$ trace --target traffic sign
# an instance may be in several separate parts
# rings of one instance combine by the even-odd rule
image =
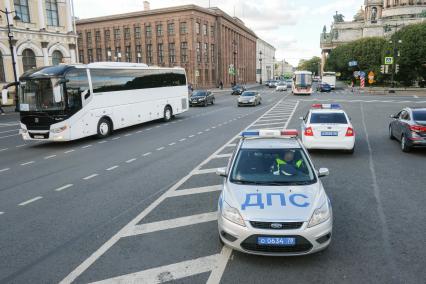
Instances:
[[[368,74],[368,81],[370,85],[374,83],[375,75],[376,74],[372,71],[371,70]]]
[[[385,65],[392,65],[394,62],[394,58],[392,57],[385,57]]]
[[[366,73],[363,71],[359,71],[359,77],[361,78],[365,78],[366,77]]]
[[[232,63],[229,67],[228,72],[230,75],[236,75],[234,66]]]
[[[358,62],[356,61],[351,61],[347,64],[349,64],[349,67],[354,67],[358,65]]]
[[[355,78],[359,78],[360,76],[360,71],[354,71],[353,75]]]

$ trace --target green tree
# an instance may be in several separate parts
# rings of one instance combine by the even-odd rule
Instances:
[[[300,60],[297,70],[302,71],[302,70],[311,72],[314,74],[318,74],[321,62],[321,58],[315,56],[308,60]]]

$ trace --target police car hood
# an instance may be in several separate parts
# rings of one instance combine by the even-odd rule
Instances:
[[[244,220],[249,221],[279,222],[288,221],[309,221],[315,209],[321,206],[326,201],[326,196],[320,181],[312,185],[294,186],[260,186],[228,184],[224,192],[225,201],[231,206],[238,209]]]

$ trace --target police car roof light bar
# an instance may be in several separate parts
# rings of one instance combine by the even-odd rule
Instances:
[[[294,129],[286,129],[282,131],[281,132],[281,136],[285,136],[294,138],[297,137],[298,137],[298,130]]]
[[[241,136],[244,138],[251,137],[262,137],[264,138],[269,137],[294,138],[298,136],[298,131],[295,129],[286,129],[281,131],[279,130],[274,130],[262,129],[258,131],[246,131],[242,132]]]
[[[241,136],[244,137],[255,137],[259,136],[259,131],[245,131],[241,133]]]
[[[341,109],[341,108],[340,104],[335,104],[335,103],[333,104],[314,104],[313,103],[312,108],[319,109]]]

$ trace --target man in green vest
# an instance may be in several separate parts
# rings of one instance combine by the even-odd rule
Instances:
[[[293,150],[287,150],[284,156],[284,159],[280,159],[280,158],[277,154],[274,164],[271,168],[271,173],[278,176],[279,175],[292,176],[297,174],[302,166],[303,166],[303,160],[301,159],[295,159],[295,151]]]

